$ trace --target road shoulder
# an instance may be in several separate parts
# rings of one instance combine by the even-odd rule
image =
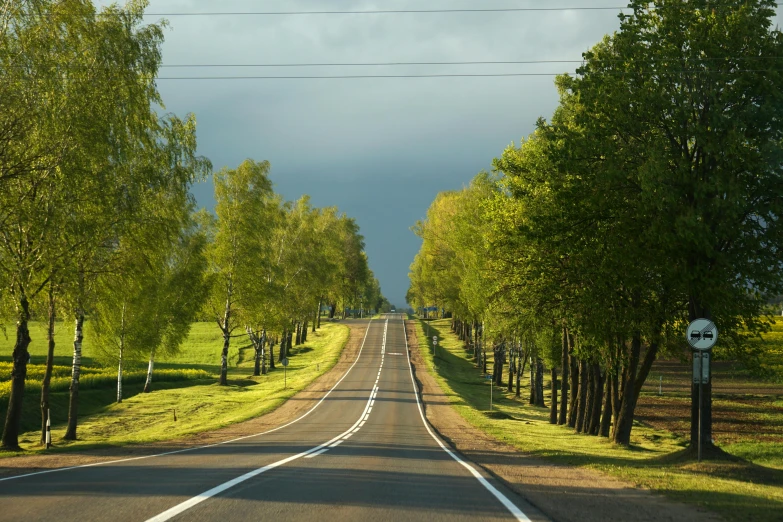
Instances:
[[[188,437],[152,443],[117,446],[99,449],[79,450],[60,453],[45,454],[21,455],[0,459],[0,477],[5,477],[67,467],[88,465],[120,459],[140,457],[216,444],[238,438],[261,433],[292,421],[314,406],[335,384],[353,363],[358,355],[368,322],[348,324],[350,328],[349,338],[336,363],[331,369],[316,379],[302,391],[287,400],[274,410],[256,418],[212,431],[207,431]]]
[[[426,417],[442,438],[469,460],[482,467],[554,520],[571,522],[642,521],[647,522],[670,521],[713,522],[723,520],[718,515],[687,505],[671,501],[648,490],[640,489],[614,478],[587,469],[556,465],[523,454],[516,448],[503,443],[474,427],[454,409],[436,381],[427,371],[420,353],[414,322],[406,322],[406,331],[416,382],[423,400]]]

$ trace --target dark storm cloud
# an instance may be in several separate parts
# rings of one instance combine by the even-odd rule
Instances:
[[[438,191],[461,188],[509,144],[530,133],[537,117],[550,115],[558,101],[551,76],[542,77],[405,79],[193,81],[160,80],[159,86],[168,110],[180,114],[194,112],[198,118],[200,151],[217,166],[235,166],[246,158],[269,159],[276,188],[290,200],[308,192],[319,207],[335,205],[358,220],[365,238],[371,265],[389,299],[401,306],[408,286],[407,271],[420,242],[408,228],[423,215]],[[309,16],[169,17],[172,28],[165,33],[164,64],[225,64],[428,61],[580,60],[581,53],[619,26],[615,11],[565,11],[512,13]],[[377,2],[336,0],[182,1],[152,0],[148,12],[345,10],[510,7],[506,1],[404,0]],[[470,72],[573,72],[577,63],[504,66],[454,66],[191,69],[162,68],[160,76],[399,74]],[[213,206],[210,185],[193,189],[201,205]],[[552,0],[547,6],[583,6],[587,4],[574,0]],[[589,6],[617,6],[626,2],[591,0]],[[541,6],[541,2],[513,2],[513,6]]]

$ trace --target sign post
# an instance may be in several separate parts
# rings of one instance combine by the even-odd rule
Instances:
[[[282,364],[284,368],[284,389],[288,388],[287,387],[287,367],[289,363],[288,358],[286,357],[282,359]]]
[[[716,325],[708,319],[700,318],[690,323],[686,332],[686,340],[693,349],[693,383],[698,385],[699,398],[698,403],[698,430],[697,459],[701,463],[702,453],[702,421],[703,399],[703,385],[710,383],[710,357],[711,349],[717,341],[718,333]]]
[[[438,344],[438,338],[437,336],[433,336],[432,338],[433,350],[433,357],[437,356],[436,355],[436,348]]]

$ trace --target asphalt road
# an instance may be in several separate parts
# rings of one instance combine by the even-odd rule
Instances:
[[[510,490],[448,449],[424,422],[409,363],[402,316],[392,315],[371,322],[355,363],[322,401],[301,418],[272,431],[226,443],[147,458],[130,459],[0,480],[0,520],[157,521],[172,520],[225,521],[244,520],[430,520],[545,520],[538,512]]]

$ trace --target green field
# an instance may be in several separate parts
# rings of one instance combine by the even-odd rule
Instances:
[[[581,466],[598,470],[621,478],[636,485],[657,490],[673,498],[717,511],[730,520],[779,520],[783,509],[783,452],[778,442],[763,442],[761,438],[753,438],[725,447],[738,458],[703,463],[683,462],[676,455],[687,445],[687,441],[676,433],[639,422],[634,425],[631,448],[615,445],[602,438],[574,433],[572,429],[549,424],[549,409],[527,405],[527,380],[523,380],[522,400],[516,399],[503,388],[494,387],[493,413],[489,413],[490,387],[470,359],[462,344],[450,330],[450,320],[429,321],[429,337],[425,337],[421,321],[417,321],[418,338],[428,369],[435,377],[450,402],[465,419],[478,428],[530,455],[546,459],[554,463]],[[764,412],[771,426],[783,426],[783,410],[770,409]],[[434,334],[439,336],[437,357],[433,359],[430,338]],[[719,415],[720,404],[715,403],[715,414]]]
[[[67,419],[69,368],[72,334],[59,327],[56,339],[57,364],[51,397],[52,435],[57,450],[166,440],[215,429],[269,412],[306,386],[334,365],[348,340],[348,326],[327,322],[315,333],[310,333],[308,342],[293,348],[285,377],[282,365],[265,376],[253,377],[253,351],[243,337],[233,339],[229,360],[229,386],[217,386],[222,340],[219,329],[212,323],[195,323],[180,355],[156,363],[152,393],[142,394],[147,362],[142,360],[126,364],[122,403],[116,404],[116,368],[101,365],[101,359],[89,342],[89,327],[85,332],[82,386],[80,393],[80,415],[79,440],[71,443],[61,441]],[[32,324],[31,331],[33,339],[30,349],[32,355],[23,408],[23,433],[19,444],[27,450],[40,451],[40,382],[46,350],[45,333],[41,324]],[[5,418],[8,380],[10,373],[10,357],[0,358],[0,414]],[[10,354],[12,347],[11,339],[5,341],[0,353]]]

